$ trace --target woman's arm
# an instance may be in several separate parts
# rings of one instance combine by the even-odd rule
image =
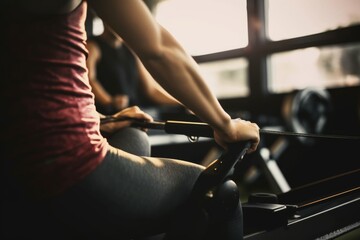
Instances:
[[[141,61],[137,59],[137,64],[139,75],[141,91],[154,103],[164,105],[182,106],[182,104],[180,103],[169,94],[155,81],[151,75],[144,66]]]
[[[225,146],[227,142],[232,142],[242,140],[252,140],[254,144],[251,150],[255,150],[259,141],[259,133],[257,125],[249,122],[240,120],[232,121],[230,117],[221,106],[215,96],[210,90],[200,75],[195,61],[189,56],[175,39],[163,28],[156,22],[144,3],[140,0],[87,0],[98,14],[115,32],[121,36],[137,55],[154,78],[163,88],[193,112],[202,120],[210,124],[215,129],[215,137],[218,143]]]
[[[193,60],[182,48],[171,35],[156,22],[144,3],[140,0],[90,0],[89,2],[100,17],[118,33],[139,57],[144,65],[164,89],[190,109],[204,121],[208,122],[212,126],[216,128],[222,128],[224,124],[230,122],[230,116],[222,109],[214,95],[210,91],[198,72],[196,64]]]

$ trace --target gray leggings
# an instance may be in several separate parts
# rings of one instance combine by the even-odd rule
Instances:
[[[179,209],[183,209],[196,180],[204,167],[188,162],[171,159],[149,157],[150,149],[147,134],[134,128],[126,128],[107,139],[111,145],[103,162],[89,175],[82,181],[68,190],[63,195],[40,204],[31,204],[27,207],[19,208],[20,204],[15,203],[15,207],[21,213],[19,218],[11,212],[5,222],[14,221],[15,229],[8,228],[9,233],[13,238],[16,234],[39,239],[139,239],[145,236],[154,235],[165,231]],[[229,217],[228,224],[216,223],[218,229],[226,229],[217,232],[222,239],[241,239],[242,232],[241,205],[233,215]],[[225,234],[235,236],[227,238]],[[25,224],[19,227],[20,221]],[[45,233],[50,233],[50,237]]]
[[[122,240],[129,236],[161,232],[171,216],[187,199],[195,182],[203,168],[202,166],[179,160],[149,157],[150,149],[147,134],[142,131],[132,128],[126,128],[111,136],[108,140],[111,145],[103,162],[97,167],[95,171],[61,197],[52,202],[52,209],[55,215],[71,228],[81,226],[82,235],[91,232],[91,236],[99,235],[103,239],[120,238],[115,236],[120,236]]]

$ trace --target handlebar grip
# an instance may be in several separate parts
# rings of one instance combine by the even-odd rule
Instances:
[[[170,121],[166,121],[164,128],[166,133],[175,134],[181,134],[189,136],[207,137],[212,138],[214,137],[213,132],[213,130],[208,124],[200,122],[196,122],[176,121],[172,121],[168,120]]]

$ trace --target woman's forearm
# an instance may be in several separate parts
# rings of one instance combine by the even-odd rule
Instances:
[[[219,129],[230,120],[229,116],[223,109],[216,98],[198,72],[196,63],[194,62],[192,58],[179,48],[165,46],[162,53],[159,57],[147,59],[147,58],[142,59],[143,63],[154,76],[155,78],[164,89],[197,115],[202,120],[209,123],[212,126]]]

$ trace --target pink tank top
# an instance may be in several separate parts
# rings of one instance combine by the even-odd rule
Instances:
[[[6,102],[3,121],[7,118],[4,139],[6,139],[7,154],[5,159],[22,186],[33,194],[46,196],[60,193],[79,181],[96,168],[105,157],[108,144],[99,131],[99,118],[94,105],[94,97],[91,91],[87,74],[86,61],[87,54],[86,43],[85,20],[88,3],[84,2],[69,14],[64,14],[44,16],[26,16],[15,13],[9,13],[6,20],[6,28],[2,28],[2,42],[5,52],[6,61],[4,62],[2,78],[1,101]]]

